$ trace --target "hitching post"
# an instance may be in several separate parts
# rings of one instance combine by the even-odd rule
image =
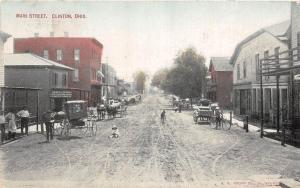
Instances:
[[[246,132],[249,132],[248,127],[248,115],[246,115],[246,125],[245,126]]]
[[[286,140],[285,142],[286,137],[285,139],[286,134],[285,136],[286,126],[286,120],[283,124],[282,135],[281,145],[284,146],[285,146],[285,145]]]
[[[232,111],[230,111],[230,126],[232,126]]]

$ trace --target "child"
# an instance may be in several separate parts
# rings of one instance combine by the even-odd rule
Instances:
[[[166,113],[164,109],[161,114],[161,123],[164,124],[166,119]]]
[[[111,134],[110,138],[117,138],[121,135],[119,135],[119,131],[117,127],[114,125],[112,128],[112,136]]]

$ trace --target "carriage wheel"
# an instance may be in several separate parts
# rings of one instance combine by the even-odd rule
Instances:
[[[222,123],[222,128],[225,130],[229,130],[231,128],[230,123],[230,122],[226,120],[222,120],[221,125]]]
[[[194,115],[193,114],[193,119],[196,125],[197,122],[198,124],[198,116]]]
[[[64,136],[69,136],[71,134],[70,129],[70,121],[69,123],[68,119],[64,119],[66,120],[63,120],[62,125],[61,135]]]
[[[216,118],[217,117],[213,116],[209,118],[209,123],[211,128],[216,128]]]

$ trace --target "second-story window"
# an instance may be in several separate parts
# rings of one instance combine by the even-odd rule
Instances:
[[[246,78],[247,76],[247,68],[245,60],[243,63],[243,77]]]
[[[76,62],[80,62],[80,49],[74,49],[74,59]]]
[[[267,59],[269,58],[269,52],[267,49],[264,53],[264,58]],[[268,80],[269,78],[269,76],[265,76],[265,80]],[[267,60],[265,60],[264,63],[269,63],[269,61]],[[269,72],[269,69],[265,70],[268,72]]]
[[[74,69],[73,73],[73,77],[72,80],[75,81],[79,81],[79,73],[78,69]]]
[[[62,51],[63,50],[60,49],[56,50],[56,57],[57,61],[62,61],[63,55]]]
[[[43,56],[45,59],[49,59],[49,51],[48,50],[44,50],[43,52]]]
[[[62,76],[62,86],[65,87],[67,86],[67,76],[68,75],[64,74]]]
[[[240,64],[237,64],[237,80],[240,80]]]
[[[53,73],[53,86],[56,87],[58,83],[58,74],[57,73]]]

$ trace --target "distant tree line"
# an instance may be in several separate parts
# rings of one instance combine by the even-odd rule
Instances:
[[[205,82],[205,78],[207,74],[207,69],[205,65],[205,58],[200,54],[198,54],[194,48],[188,48],[183,51],[179,52],[173,63],[172,67],[168,69],[166,68],[160,70],[155,73],[151,81],[151,85],[159,88],[165,91],[176,95],[182,98],[191,98],[200,97],[204,91]]]

